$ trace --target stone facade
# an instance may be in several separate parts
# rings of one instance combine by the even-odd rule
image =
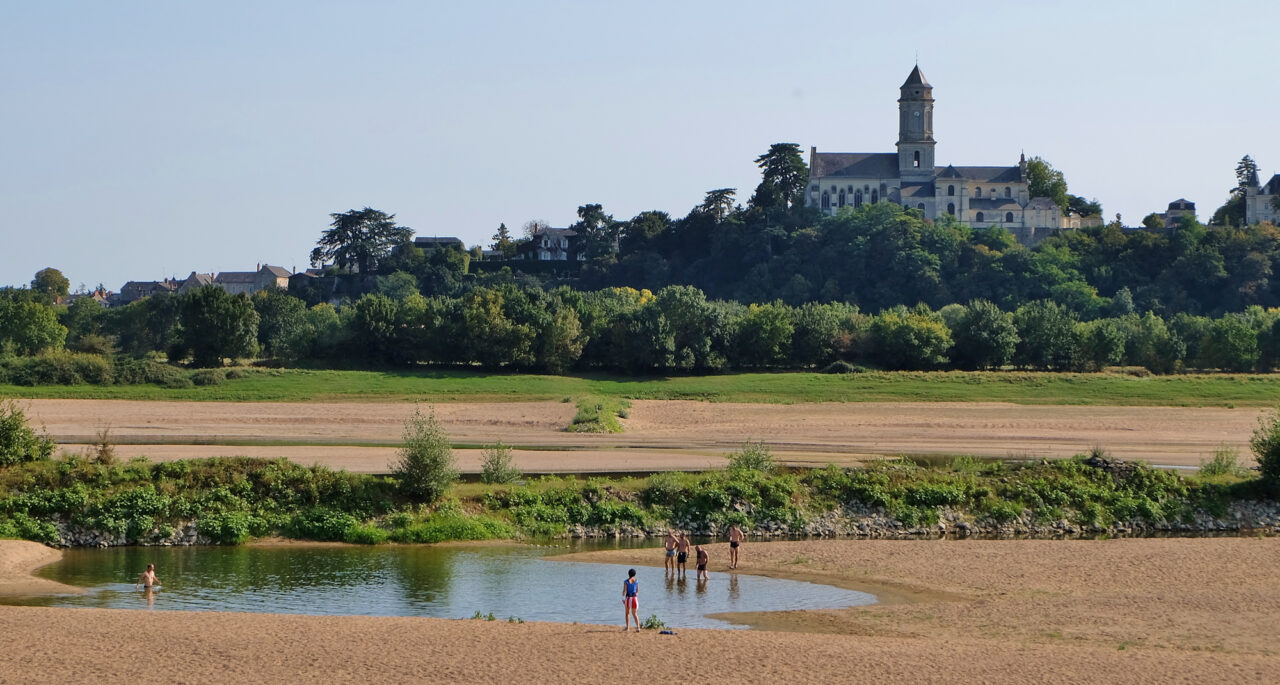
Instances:
[[[932,89],[917,65],[900,88],[899,109],[899,137],[896,153],[821,153],[813,146],[810,156],[810,177],[805,196],[806,205],[833,214],[843,207],[858,207],[868,203],[891,202],[920,211],[931,220],[950,214],[961,224],[974,227],[998,226],[1011,232],[1021,243],[1030,245],[1065,227],[1062,211],[1050,199],[1030,197],[1025,156],[1014,166],[948,166],[940,169],[935,162]]]
[[[1280,174],[1276,174],[1265,184],[1258,184],[1255,177],[1251,185],[1246,188],[1245,205],[1246,223],[1251,225],[1256,223],[1265,222],[1280,224],[1280,211],[1273,203],[1273,198],[1280,196]]]

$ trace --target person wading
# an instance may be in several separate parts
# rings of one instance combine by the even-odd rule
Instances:
[[[624,604],[625,620],[623,632],[627,632],[630,627],[633,616],[635,620],[635,631],[639,632],[641,628],[638,616],[638,583],[635,569],[628,570],[628,578],[624,581],[623,590],[623,600]]]

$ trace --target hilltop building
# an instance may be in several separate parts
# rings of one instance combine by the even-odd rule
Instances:
[[[917,65],[900,88],[899,109],[899,136],[896,153],[822,153],[811,147],[809,182],[805,205],[819,208],[831,215],[844,206],[858,207],[866,203],[892,202],[922,211],[929,220],[951,214],[962,224],[974,227],[998,226],[1007,230],[1025,245],[1032,245],[1065,226],[1062,210],[1049,198],[1030,198],[1025,154],[1016,166],[936,166],[932,88]]]
[[[1275,224],[1280,224],[1280,209],[1274,204],[1274,198],[1280,195],[1280,174],[1274,174],[1266,184],[1259,184],[1256,173],[1246,188],[1245,201],[1245,214],[1246,224],[1250,225],[1266,221]]]

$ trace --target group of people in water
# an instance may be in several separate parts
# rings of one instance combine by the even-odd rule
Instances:
[[[684,576],[691,546],[695,554],[696,580],[702,582],[709,579],[707,568],[709,561],[709,552],[700,545],[692,545],[686,534],[682,532],[677,536],[673,530],[668,530],[664,538],[665,562],[664,567],[666,574]],[[638,616],[638,583],[635,569],[630,569],[623,587],[623,595],[625,619],[623,632],[630,630],[632,618],[635,622],[635,631],[639,632],[641,628]],[[739,562],[739,553],[741,545],[745,540],[745,535],[738,524],[733,524],[728,533],[730,548],[730,558],[729,569],[736,569]]]

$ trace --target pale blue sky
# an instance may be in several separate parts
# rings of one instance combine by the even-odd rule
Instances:
[[[0,1],[0,284],[24,284],[42,266],[58,266],[76,286],[186,275],[190,271],[250,270],[259,262],[302,268],[330,213],[368,205],[391,212],[420,235],[457,235],[469,244],[487,243],[500,221],[515,229],[533,217],[568,225],[579,204],[600,203],[618,219],[656,208],[681,217],[711,188],[737,187],[744,202],[759,178],[751,161],[775,141],[832,151],[893,151],[897,90],[916,58],[935,89],[939,164],[1015,164],[1020,151],[1043,156],[1066,173],[1072,192],[1101,200],[1108,217],[1119,211],[1130,225],[1179,196],[1196,201],[1203,220],[1225,199],[1236,160],[1249,152],[1267,176],[1280,170],[1276,60],[1280,4],[1273,0],[1193,2],[932,2],[900,3],[804,2],[501,3],[497,2],[40,2]]]

